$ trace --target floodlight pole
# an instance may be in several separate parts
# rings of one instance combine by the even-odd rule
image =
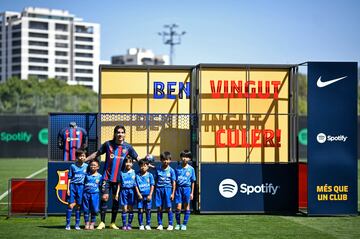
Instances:
[[[173,63],[174,47],[176,45],[182,44],[181,43],[181,36],[185,35],[187,33],[184,31],[180,33],[176,32],[177,31],[173,30],[179,26],[175,24],[170,24],[172,25],[164,25],[164,28],[168,28],[170,30],[160,32],[157,34],[163,37],[163,44],[168,45],[170,45],[170,65],[174,64]]]

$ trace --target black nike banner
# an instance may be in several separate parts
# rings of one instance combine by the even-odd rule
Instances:
[[[308,215],[324,215],[357,214],[357,118],[357,62],[309,62],[308,65]]]

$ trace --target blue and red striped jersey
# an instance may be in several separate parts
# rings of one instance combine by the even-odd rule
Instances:
[[[75,151],[86,144],[87,140],[87,134],[86,130],[80,127],[72,128],[74,127],[65,127],[59,132],[58,136],[59,146],[63,147],[63,160],[66,161],[74,161],[76,160]]]
[[[99,150],[98,149],[99,154],[103,154],[106,153],[105,163],[104,168],[103,176],[105,181],[117,182],[120,171],[123,171],[125,167],[124,160],[125,159],[127,155],[135,159],[137,159],[138,155],[131,145],[125,142],[124,141],[121,145],[116,144],[114,140],[111,140],[106,142],[101,146]]]

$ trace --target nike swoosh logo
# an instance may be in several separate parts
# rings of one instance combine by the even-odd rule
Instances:
[[[317,81],[317,86],[320,88],[325,87],[336,82],[341,80],[347,78],[347,76],[342,77],[327,81],[323,82],[322,80],[321,82],[321,76],[320,76]]]

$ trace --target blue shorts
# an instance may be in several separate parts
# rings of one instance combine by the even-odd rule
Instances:
[[[155,203],[157,208],[158,207],[162,207],[165,203],[165,207],[167,208],[171,208],[172,207],[172,203],[170,197],[171,197],[172,189],[171,187],[164,187],[160,188],[156,188]]]
[[[110,194],[110,190],[112,193],[112,195],[115,195],[117,191],[118,183],[119,182],[103,181],[102,185],[101,186],[101,193],[104,194]]]
[[[135,204],[135,189],[133,188],[124,188],[120,190],[120,202],[121,206],[129,205],[132,206]]]
[[[99,193],[84,193],[83,198],[83,211],[86,213],[98,213],[99,211],[99,204],[100,198]]]
[[[176,188],[175,197],[175,203],[177,204],[181,204],[185,203],[189,204],[190,202],[191,187],[182,187],[180,186]]]
[[[81,205],[83,200],[83,194],[84,184],[74,184],[70,183],[70,196],[67,197],[67,201],[69,204],[76,203],[77,205]]]
[[[138,209],[142,209],[146,210],[147,209],[151,209],[152,207],[152,200],[148,201],[147,198],[148,195],[142,195],[143,199],[142,200],[138,199],[137,203],[137,207]]]

